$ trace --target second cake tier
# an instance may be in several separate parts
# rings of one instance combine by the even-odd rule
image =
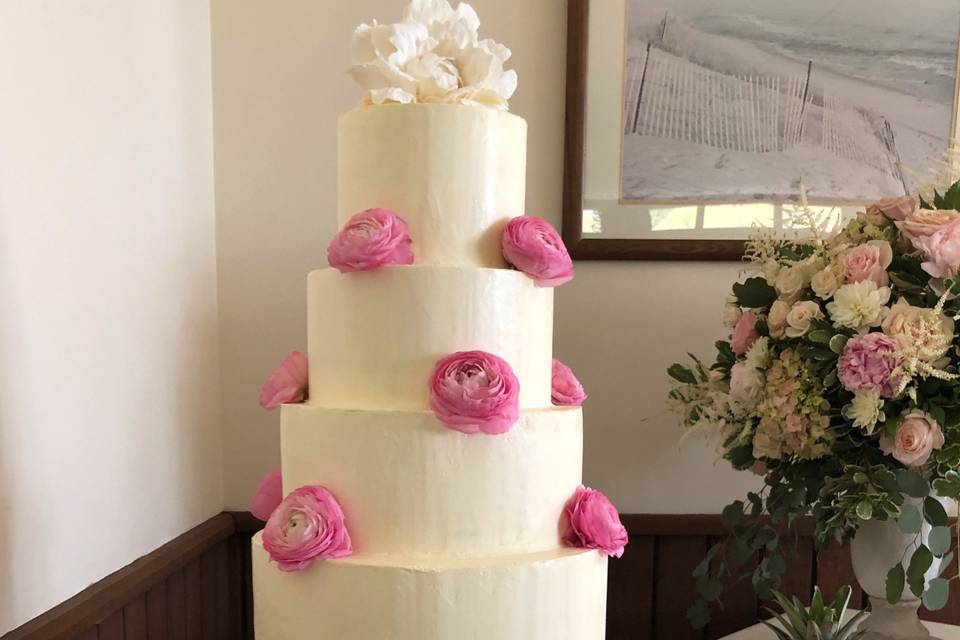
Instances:
[[[520,407],[550,407],[551,387],[553,289],[535,287],[530,277],[512,270],[467,267],[409,266],[385,268],[372,272],[342,274],[330,268],[311,272],[308,278],[308,328],[310,403],[329,407],[420,410],[429,407],[429,379],[437,361],[456,351],[485,350],[509,362],[520,384]]]
[[[560,523],[564,506],[581,481],[582,441],[582,416],[580,408],[556,408],[522,411],[519,420],[508,433],[496,436],[468,435],[444,428],[430,412],[338,410],[306,405],[285,405],[282,410],[282,468],[285,493],[303,485],[323,485],[332,490],[345,510],[347,526],[356,550],[367,555],[396,554],[426,556],[434,555],[478,557],[539,551],[556,547],[560,541]]]

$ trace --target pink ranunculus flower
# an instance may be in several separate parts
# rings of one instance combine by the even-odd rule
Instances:
[[[352,216],[332,240],[327,249],[328,264],[343,273],[373,270],[388,265],[408,265],[414,263],[414,254],[411,248],[412,241],[407,231],[406,222],[392,211],[377,208],[363,211]]]
[[[875,332],[855,336],[846,343],[837,365],[838,377],[845,389],[852,392],[878,390],[884,397],[891,397],[895,392],[900,381],[895,372],[899,363],[896,353],[898,346],[896,340],[882,333]]]
[[[925,464],[933,451],[941,449],[945,443],[944,435],[939,424],[928,414],[922,411],[916,410],[906,415],[897,429],[893,438],[883,435],[880,440],[880,447],[885,453],[892,456],[907,467],[918,467]]]
[[[746,353],[759,336],[756,327],[756,315],[752,310],[743,314],[737,323],[733,331],[731,342],[731,348],[735,354],[742,355]]]
[[[574,278],[574,272],[572,260],[560,236],[549,223],[540,218],[532,216],[519,216],[511,219],[504,230],[501,243],[504,258],[517,269],[534,278],[535,284],[540,287],[556,287]]]
[[[881,215],[891,220],[896,221],[903,220],[917,209],[917,199],[909,195],[904,196],[884,198],[868,206],[866,210],[867,217],[875,218]]]
[[[850,249],[842,257],[841,262],[846,282],[851,283],[870,280],[876,283],[878,287],[888,286],[889,282],[887,270],[893,260],[893,252],[889,242],[882,240],[873,240]]]
[[[552,404],[560,406],[581,406],[587,397],[583,387],[570,368],[554,357],[552,364]]]
[[[271,374],[262,387],[259,397],[259,405],[266,410],[273,410],[282,404],[303,402],[308,396],[308,374],[309,370],[307,356],[299,352],[291,352]]]
[[[344,512],[334,495],[323,486],[305,486],[292,491],[274,511],[267,521],[263,534],[263,547],[282,571],[298,571],[304,569],[315,559],[335,559],[352,555],[352,543],[345,524]]]
[[[565,544],[576,547],[596,549],[610,556],[621,557],[628,542],[628,534],[621,521],[617,510],[605,495],[598,491],[581,485],[567,503],[564,510],[565,530],[562,537]]]
[[[429,382],[430,390],[430,406],[441,423],[449,428],[469,434],[481,432],[492,435],[506,433],[519,418],[519,383],[510,365],[502,358],[483,351],[456,352],[438,361]]]
[[[266,521],[281,502],[283,498],[281,469],[277,468],[271,471],[259,484],[252,499],[250,510],[251,514],[259,520]]]
[[[914,247],[923,253],[926,259],[921,266],[927,273],[936,278],[955,277],[957,270],[960,265],[960,216],[955,216],[951,221],[938,228],[928,235],[909,237]]]

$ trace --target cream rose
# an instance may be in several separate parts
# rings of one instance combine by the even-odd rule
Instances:
[[[782,339],[785,334],[786,319],[791,307],[788,303],[782,300],[777,300],[772,305],[768,314],[767,320],[768,330],[771,337],[778,339]]]
[[[880,440],[881,450],[908,467],[918,467],[924,465],[928,460],[933,450],[940,450],[944,445],[945,439],[940,426],[929,414],[921,411],[913,411],[905,416],[902,422],[898,427],[893,438],[883,435]]]
[[[736,297],[731,295],[727,297],[722,316],[722,322],[727,328],[732,329],[737,325],[743,313],[742,309],[737,303]]]
[[[786,322],[787,326],[785,330],[786,336],[794,338],[800,337],[804,335],[809,331],[812,320],[822,318],[823,314],[818,304],[813,301],[802,301],[794,304],[791,308],[786,317]]]
[[[841,282],[836,272],[831,266],[817,273],[811,278],[811,287],[816,295],[824,300],[829,300],[840,286]]]
[[[953,340],[955,327],[955,321],[942,313],[938,314],[934,309],[912,306],[902,297],[892,306],[881,324],[883,332],[895,340],[901,350],[905,351],[907,356],[915,356],[921,360],[928,362],[936,361],[946,354]]]
[[[798,264],[790,267],[785,267],[780,270],[775,280],[774,285],[776,289],[783,298],[794,298],[798,294],[805,284],[805,280],[803,270]]]

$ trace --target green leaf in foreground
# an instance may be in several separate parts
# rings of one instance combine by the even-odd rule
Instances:
[[[931,529],[928,539],[928,546],[931,552],[934,556],[941,557],[951,550],[951,532],[949,528],[945,526],[938,526]]]
[[[733,292],[741,306],[747,308],[764,308],[772,304],[777,298],[777,293],[775,289],[768,284],[764,278],[760,277],[748,278],[744,283],[737,283],[733,285]]]
[[[916,498],[925,498],[929,493],[929,485],[926,480],[917,473],[903,469],[897,470],[897,482],[900,489],[909,496]]]
[[[886,579],[886,594],[887,600],[890,604],[894,604],[900,600],[905,586],[905,574],[903,566],[899,563],[889,570]]]
[[[667,372],[669,376],[682,383],[689,384],[693,384],[696,382],[696,378],[690,369],[679,364],[673,364],[668,368]]]
[[[906,503],[901,506],[901,513],[897,523],[902,531],[907,534],[916,534],[920,532],[923,519],[919,510],[914,504]]]
[[[946,527],[949,523],[948,516],[944,507],[941,502],[932,496],[928,496],[924,501],[924,512],[926,520],[935,527]]]
[[[925,607],[931,611],[936,611],[941,609],[946,605],[949,595],[949,580],[942,578],[936,578],[930,581],[927,591],[923,595],[922,600]]]
[[[702,599],[697,599],[687,610],[686,616],[690,624],[693,629],[701,629],[707,626],[711,618],[709,607],[706,601]]]
[[[914,552],[912,556],[906,572],[907,582],[912,593],[919,598],[923,596],[925,581],[925,574],[932,564],[933,560],[933,555],[925,545],[920,545]]]

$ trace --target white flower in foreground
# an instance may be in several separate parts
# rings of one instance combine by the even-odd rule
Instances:
[[[829,300],[834,294],[841,284],[840,278],[833,267],[829,267],[817,273],[811,278],[811,288],[817,296],[824,300]]]
[[[854,426],[861,429],[868,435],[872,435],[878,422],[884,421],[883,410],[883,401],[878,390],[858,391],[851,402],[843,408],[842,413],[845,418],[853,421]]]
[[[753,369],[762,370],[766,369],[769,364],[770,353],[769,350],[769,338],[761,335],[753,344],[746,354],[744,360],[749,367]]]
[[[774,286],[782,298],[786,298],[794,301],[805,284],[804,270],[800,265],[796,265],[788,267],[782,268],[779,272],[775,280]]]
[[[725,327],[732,330],[740,320],[743,312],[737,301],[736,297],[732,295],[728,295],[725,304],[722,316],[722,321]]]
[[[801,337],[807,333],[813,320],[822,318],[823,314],[818,303],[811,301],[804,301],[795,303],[786,316],[786,320],[787,326],[785,330],[786,336],[794,338]]]
[[[778,299],[771,306],[767,319],[769,335],[776,339],[782,339],[785,333],[786,319],[791,307],[789,303]]]
[[[861,331],[880,324],[887,310],[886,306],[891,294],[889,287],[878,287],[875,282],[868,280],[862,282],[846,284],[838,289],[834,295],[834,300],[827,304],[827,309],[834,324],[838,326],[850,328]]]

